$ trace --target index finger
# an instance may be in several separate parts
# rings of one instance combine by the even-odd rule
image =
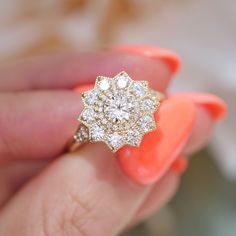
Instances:
[[[100,52],[77,53],[73,53],[61,55],[53,55],[37,58],[12,65],[2,66],[0,69],[0,91],[13,91],[37,89],[71,89],[80,84],[89,83],[93,82],[98,75],[112,76],[121,71],[126,71],[137,80],[141,80],[145,79],[150,81],[150,86],[157,89],[162,90],[166,89],[170,78],[168,64],[162,60],[157,58],[158,54],[156,51],[154,61],[151,56],[143,56],[139,53],[131,53],[115,51],[98,51]]]
[[[82,108],[82,103],[77,94],[71,91],[67,92],[58,91],[56,92],[46,91],[48,92],[26,93],[9,94],[3,93],[0,100],[1,113],[0,114],[0,160],[12,159],[51,158],[56,156],[63,152],[65,144],[72,135],[77,125],[76,118]],[[90,69],[86,68],[91,81],[90,75],[99,73],[106,74],[103,70],[110,74],[114,74],[121,69],[125,70],[136,79],[143,79],[147,80],[161,90],[165,89],[171,76],[171,72],[167,64],[160,60],[153,60],[146,57],[132,55],[127,57],[127,53],[107,52],[102,54],[107,61],[107,53],[109,54],[110,61],[103,64],[100,62],[100,68],[90,52],[89,56],[91,60],[89,64]],[[46,88],[54,86],[53,88],[58,88],[63,85],[77,86],[82,81],[87,82],[81,74],[78,68],[81,68],[84,74],[86,70],[79,66],[74,73],[80,75],[80,77],[74,78],[72,73],[65,73],[65,68],[58,66],[50,71],[48,59],[44,64],[41,60],[41,74],[47,75],[49,72],[48,80],[44,79],[47,77],[42,76],[42,81],[36,80],[32,73],[27,72],[27,66],[24,67],[26,72],[13,69],[6,72],[5,84],[1,81],[1,86],[8,84],[8,89],[17,90],[21,89]],[[54,60],[63,61],[64,56]],[[17,82],[15,84],[9,84],[9,80]],[[83,54],[78,56],[82,59],[82,55],[86,56]],[[105,60],[101,56],[101,62]],[[55,77],[58,73],[59,79]],[[94,57],[97,59],[97,52]],[[19,78],[18,83],[16,78]]]

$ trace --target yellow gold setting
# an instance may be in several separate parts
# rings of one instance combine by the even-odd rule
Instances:
[[[148,82],[146,81],[135,81],[125,72],[120,72],[119,74],[112,78],[101,76],[97,77],[94,88],[82,93],[82,99],[84,107],[78,119],[81,124],[74,136],[74,142],[75,146],[79,146],[82,143],[87,141],[94,142],[105,142],[112,152],[115,152],[126,144],[133,146],[139,146],[144,135],[156,129],[156,126],[154,118],[154,113],[158,108],[160,104],[161,95],[159,92],[149,89]]]

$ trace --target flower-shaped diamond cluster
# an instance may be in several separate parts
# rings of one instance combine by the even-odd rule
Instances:
[[[89,139],[94,142],[101,141],[106,143],[110,149],[114,152],[126,144],[134,146],[139,146],[141,142],[143,135],[155,129],[156,127],[154,117],[154,113],[159,105],[160,102],[155,91],[149,89],[147,81],[133,81],[126,72],[122,72],[112,78],[101,76],[97,77],[95,85],[93,89],[82,93],[82,97],[84,108],[78,119],[83,125],[87,127]]]

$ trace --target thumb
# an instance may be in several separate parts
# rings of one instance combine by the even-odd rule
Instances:
[[[55,231],[59,235],[98,235],[116,235],[131,219],[141,205],[151,189],[151,187],[145,187],[137,186],[124,176],[111,153],[103,144],[88,144],[81,148],[79,152],[67,154],[57,160],[24,188],[9,202],[3,210],[0,217],[0,235],[22,235],[26,236],[37,235],[55,235]],[[27,208],[27,214],[24,213]]]

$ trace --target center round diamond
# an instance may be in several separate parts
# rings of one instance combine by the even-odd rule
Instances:
[[[104,110],[107,118],[108,120],[115,124],[124,124],[124,123],[132,121],[134,114],[134,105],[132,102],[132,97],[129,97],[124,94],[116,94],[118,95],[114,95],[107,100],[104,106]]]

